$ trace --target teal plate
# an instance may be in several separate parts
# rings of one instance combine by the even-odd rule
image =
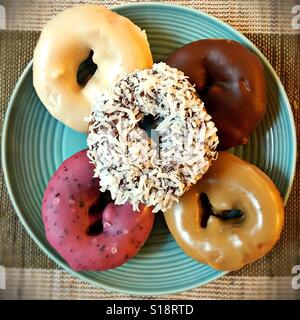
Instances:
[[[177,245],[168,231],[161,215],[157,215],[155,226],[150,238],[137,256],[126,264],[116,269],[103,272],[73,272],[63,259],[51,248],[46,239],[41,217],[41,203],[44,190],[52,174],[62,161],[86,145],[86,136],[73,131],[51,117],[38,98],[32,85],[32,62],[24,71],[15,88],[8,107],[3,129],[2,149],[4,174],[12,202],[21,221],[31,236],[45,253],[60,266],[72,274],[97,286],[125,293],[150,295],[174,293],[203,285],[225,274],[206,265],[200,264],[185,255]],[[125,5],[112,8],[117,12],[129,18],[135,23],[147,31],[155,61],[162,61],[177,48],[186,43],[203,38],[227,38],[236,40],[245,45],[260,57],[264,65],[267,84],[268,110],[262,122],[252,135],[247,146],[234,149],[235,154],[257,165],[272,178],[286,201],[289,194],[295,170],[296,145],[295,130],[291,109],[285,92],[276,74],[266,59],[252,43],[241,34],[223,22],[202,12],[178,6],[149,3],[136,5]]]

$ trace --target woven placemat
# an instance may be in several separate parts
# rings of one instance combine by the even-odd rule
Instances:
[[[188,299],[190,300],[203,299],[299,299],[299,290],[293,290],[291,286],[291,277],[266,277],[226,276],[208,284],[195,289],[180,293],[162,296],[130,296],[102,290],[83,282],[61,270],[31,269],[20,269],[12,268],[7,270],[7,290],[3,291],[0,290],[0,298],[11,299],[19,298],[22,299],[122,299],[163,299],[167,300]]]
[[[159,2],[183,5],[202,10],[219,18],[227,22],[238,30],[245,33],[251,32],[252,33],[296,33],[297,31],[293,29],[291,23],[292,15],[291,8],[295,5],[300,2],[296,0],[233,0],[163,0],[162,1],[148,0],[148,2]],[[0,0],[6,8],[7,14],[7,28],[21,30],[40,30],[44,23],[54,15],[66,8],[81,3],[95,3],[110,6],[126,3],[146,2],[139,0],[91,0],[87,1],[79,0],[53,0],[49,1],[45,0]]]
[[[202,297],[203,298],[228,297],[228,288],[233,286],[237,288],[234,297],[252,298],[264,293],[268,297],[284,295],[289,296],[300,296],[300,291],[296,292],[291,289],[290,282],[291,271],[293,266],[300,263],[300,171],[297,165],[296,175],[291,194],[286,207],[286,222],[282,237],[277,245],[267,256],[237,272],[232,273],[221,280],[214,282],[208,286],[179,295],[180,298]],[[53,297],[49,290],[54,290],[57,286],[58,281],[65,273],[57,269],[58,267],[43,254],[33,241],[29,237],[21,225],[11,205],[4,183],[2,170],[1,169],[0,184],[0,264],[11,270],[17,270],[22,275],[22,269],[33,282],[37,275],[53,271],[53,277],[48,279],[51,283],[42,283],[47,289],[42,290],[49,297]],[[297,141],[299,141],[300,133],[300,117],[299,113],[300,101],[300,61],[299,57],[300,47],[300,36],[293,34],[273,34],[262,32],[245,34],[263,53],[268,59],[281,79],[286,90],[293,109],[297,131]],[[16,82],[24,68],[31,59],[33,50],[39,35],[39,31],[19,30],[1,30],[0,35],[0,119],[2,124],[9,97]],[[69,295],[64,296],[78,298],[87,296],[89,286],[81,284],[78,280],[71,280],[67,289]],[[29,281],[25,279],[20,282],[9,280],[12,286],[20,286],[16,292],[20,295],[22,291],[25,297],[29,295],[26,285]],[[110,295],[97,288],[97,298],[113,298],[117,295]],[[273,286],[272,295],[266,294],[262,287],[267,286]],[[14,290],[5,292],[12,297]],[[17,271],[7,273],[15,276]],[[42,1],[30,1],[37,4]],[[63,282],[66,288],[69,282]],[[249,277],[253,277],[253,286],[251,281]],[[76,291],[75,296],[70,288]],[[31,271],[32,269],[45,271]],[[289,288],[290,295],[286,294]],[[254,290],[250,295],[248,291]],[[284,282],[285,289],[281,286]],[[59,271],[60,277],[56,276]],[[177,296],[166,296],[172,298]],[[239,285],[244,282],[244,286]]]

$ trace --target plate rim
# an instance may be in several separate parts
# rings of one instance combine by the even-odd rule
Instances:
[[[73,271],[66,263],[59,260],[54,254],[49,251],[34,233],[23,215],[22,210],[19,206],[14,195],[13,187],[10,176],[8,172],[8,160],[6,154],[7,147],[8,127],[12,114],[12,109],[18,92],[26,77],[32,71],[33,60],[31,59],[18,79],[10,96],[3,123],[1,142],[2,164],[5,182],[9,197],[15,211],[22,224],[27,232],[41,250],[61,268],[73,276],[94,286],[107,290],[128,295],[145,296],[157,296],[178,293],[202,286],[215,280],[228,273],[225,271],[220,271],[220,273],[207,279],[195,284],[177,289],[154,291],[151,289],[148,291],[143,290],[138,291],[130,289],[121,289],[113,285],[100,284],[96,281],[92,279],[88,279],[80,272]],[[201,10],[174,4],[166,3],[144,2],[142,3],[131,3],[119,5],[114,5],[108,8],[112,10],[125,9],[133,7],[151,6],[152,7],[168,7],[204,16],[218,24],[222,25],[232,33],[243,39],[247,46],[251,46],[251,51],[255,53],[269,70],[279,88],[287,110],[288,116],[291,124],[293,160],[291,167],[291,176],[285,197],[283,202],[286,204],[291,191],[295,175],[297,151],[296,129],[291,106],[284,88],[279,77],[268,60],[256,46],[245,36],[240,32],[222,20],[215,17]]]

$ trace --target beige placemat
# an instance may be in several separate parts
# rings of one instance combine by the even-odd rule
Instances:
[[[115,294],[111,295],[103,290],[93,288],[67,275],[62,270],[56,270],[57,266],[44,255],[26,233],[18,220],[10,203],[4,184],[2,170],[0,185],[0,265],[7,267],[7,291],[0,290],[0,297],[19,298],[37,298],[39,294],[45,298],[58,298],[58,287],[62,298],[116,298]],[[166,296],[166,298],[227,298],[231,297],[240,298],[291,298],[300,297],[300,290],[293,290],[290,281],[292,267],[300,263],[300,214],[299,195],[300,172],[298,166],[292,192],[286,210],[286,222],[282,238],[274,250],[263,259],[206,286],[178,295]],[[300,125],[299,113],[300,101],[300,40],[299,35],[291,34],[270,34],[267,27],[263,32],[246,34],[268,58],[283,82],[293,109],[297,130]],[[0,119],[2,123],[8,100],[14,85],[27,63],[31,59],[33,50],[39,35],[39,31],[29,31],[30,19],[24,15],[23,19],[25,27],[22,31],[12,30],[0,30]],[[43,21],[68,4],[72,1],[63,2],[53,1],[45,6],[43,10],[34,11],[27,1],[17,1],[27,5],[23,8],[31,9],[32,21]],[[216,11],[216,4],[220,1],[206,1],[206,7]],[[226,1],[230,9],[235,8],[237,1]],[[29,1],[34,6],[38,6],[46,1]],[[183,1],[201,7],[200,1]],[[14,16],[12,6],[8,11],[9,15]],[[40,23],[35,22],[34,28],[39,28]],[[296,136],[299,142],[299,129]],[[109,4],[113,1],[101,1]],[[42,18],[38,18],[38,12]],[[211,4],[210,8],[207,3]]]
[[[293,299],[299,299],[299,291],[292,289],[291,285],[292,281],[291,277],[251,277],[243,276],[239,277],[231,276],[227,276],[196,289],[177,294],[161,296],[147,297],[128,296],[116,293],[105,291],[91,286],[71,276],[67,273],[61,270],[29,269],[20,269],[12,268],[7,270],[7,290],[0,292],[0,298],[13,299],[17,297],[21,299],[103,299],[107,300],[112,299],[124,299],[128,300],[137,299],[163,299],[168,300],[187,299],[191,300],[202,299]]]
[[[163,0],[162,3],[168,3],[182,5],[202,10],[219,18],[227,22],[242,32],[261,33],[296,33],[297,31],[293,29],[291,24],[292,16],[292,7],[300,2],[296,0],[228,0]],[[95,3],[110,6],[126,3],[146,2],[147,1],[133,0],[126,1],[118,0],[91,0],[87,1],[77,0],[68,0],[64,1],[56,0],[0,0],[6,8],[7,12],[7,28],[19,30],[40,30],[44,23],[54,15],[66,8],[78,3]],[[148,0],[148,2],[160,2],[158,1]]]

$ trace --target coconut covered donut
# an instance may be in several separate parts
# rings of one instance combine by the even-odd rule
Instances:
[[[146,33],[128,19],[109,10],[99,5],[80,5],[67,9],[49,21],[42,31],[41,35],[34,52],[33,65],[33,83],[39,97],[53,117],[75,130],[85,132],[87,131],[87,124],[84,120],[90,113],[90,108],[99,92],[111,86],[122,74],[140,69],[152,67],[152,57],[147,39]],[[77,78],[78,69],[90,56],[98,68],[85,85],[78,83]]]
[[[218,142],[215,126],[194,89],[182,72],[163,63],[153,64],[153,68],[135,72],[123,77],[115,86],[112,91],[104,92],[92,108],[88,138],[88,155],[95,166],[95,176],[100,178],[100,191],[110,190],[112,198],[116,204],[122,204],[128,201],[132,204],[134,210],[138,210],[140,202],[153,207],[153,212],[164,211],[171,207],[174,202],[178,202],[179,197],[205,173],[216,156],[216,149]],[[145,127],[151,128],[147,133]]]

